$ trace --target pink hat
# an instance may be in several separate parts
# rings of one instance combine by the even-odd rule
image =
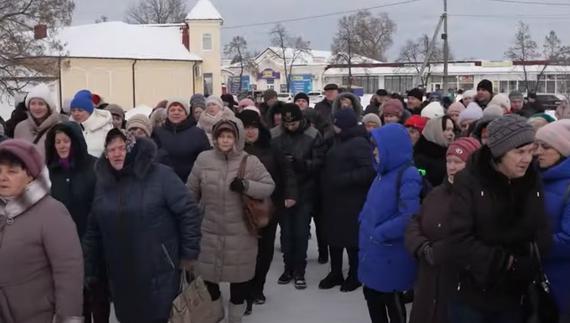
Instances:
[[[382,115],[387,115],[385,114],[394,115],[400,117],[402,116],[404,108],[402,103],[400,100],[396,99],[391,99],[383,103],[381,107]]]
[[[27,141],[20,139],[9,139],[0,143],[0,151],[5,151],[10,153],[17,157],[22,163],[28,172],[34,179],[38,177],[42,170],[44,166],[44,160],[39,152],[35,146],[31,143]]]
[[[456,102],[452,104],[448,107],[447,113],[450,114],[453,112],[460,114],[464,109],[465,111],[465,106],[460,102]]]
[[[255,106],[255,104],[252,99],[247,98],[245,98],[241,100],[238,105],[239,108],[244,108],[250,106]]]
[[[538,130],[535,136],[536,140],[544,142],[551,146],[563,156],[566,157],[570,157],[570,119],[563,119],[549,123],[543,127]]]
[[[470,154],[476,151],[481,145],[479,141],[473,138],[469,137],[464,137],[466,138],[461,138],[451,143],[447,151],[446,156],[452,155],[457,157],[466,162]]]

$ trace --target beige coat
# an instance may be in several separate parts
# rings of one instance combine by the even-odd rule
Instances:
[[[205,131],[206,134],[211,145],[214,146],[212,136],[212,130],[214,125],[219,121],[223,119],[234,119],[235,116],[233,111],[227,107],[222,107],[221,111],[215,116],[211,116],[204,112],[201,115],[197,126]]]
[[[14,131],[14,139],[21,139],[25,140],[29,142],[34,142],[39,133],[47,129],[42,135],[38,142],[35,145],[42,156],[45,158],[45,142],[47,131],[56,124],[61,122],[62,118],[60,114],[56,112],[52,112],[50,116],[38,126],[28,111],[28,119],[21,122],[17,125]]]
[[[46,167],[40,177],[30,184],[22,196],[8,202],[0,201],[0,265],[0,323],[48,323],[57,322],[81,322],[83,299],[83,262],[81,246],[75,225],[65,206],[49,195],[49,180]]]
[[[230,184],[237,175],[239,166],[243,158],[247,153],[243,151],[245,135],[242,122],[235,118],[230,119],[238,129],[238,138],[234,151],[226,155],[219,150],[215,144],[213,150],[203,152],[198,156],[188,180],[187,185],[199,202],[204,214],[202,224],[201,252],[196,267],[196,273],[206,281],[217,283],[222,282],[238,283],[247,281],[254,277],[257,254],[257,238],[249,232],[244,221],[244,217],[240,194],[230,190]],[[247,181],[246,195],[259,199],[269,197],[273,192],[275,185],[270,175],[257,157],[251,155],[248,159],[244,177]]]

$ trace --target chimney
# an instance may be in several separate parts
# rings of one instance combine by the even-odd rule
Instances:
[[[190,46],[189,32],[188,25],[187,27],[186,25],[182,27],[182,44],[187,48],[185,49],[190,50],[189,46]]]
[[[38,40],[47,38],[47,25],[44,24],[34,25],[34,39]]]

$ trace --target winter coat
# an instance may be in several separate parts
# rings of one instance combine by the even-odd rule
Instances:
[[[200,251],[200,227],[201,215],[198,206],[182,182],[169,167],[155,163],[156,147],[151,140],[144,138],[137,138],[132,157],[133,162],[120,171],[114,171],[106,158],[100,158],[97,162],[95,168],[97,179],[96,191],[87,229],[83,242],[87,277],[98,277],[102,261],[107,265],[110,289],[117,318],[121,323],[139,323],[165,321],[169,318],[172,302],[179,292],[180,284],[180,260],[196,260]]]
[[[219,113],[215,116],[209,116],[206,112],[202,113],[198,122],[197,127],[204,130],[206,134],[211,146],[213,146],[212,130],[214,125],[219,121],[223,119],[226,119],[234,117],[234,112],[230,108],[226,107],[222,107]]]
[[[364,109],[361,103],[360,98],[352,93],[348,92],[344,92],[346,93],[342,93],[337,96],[332,104],[332,114],[333,118],[336,113],[341,109],[341,104],[340,100],[344,98],[348,98],[351,100],[352,104],[352,108],[358,120],[360,121],[363,115]]]
[[[49,175],[52,183],[51,190],[51,196],[64,204],[71,215],[77,227],[79,237],[83,237],[87,226],[87,219],[91,210],[95,189],[96,177],[94,167],[97,158],[90,155],[87,150],[87,146],[80,127],[76,122],[67,121],[51,128],[46,137],[46,163],[49,169]],[[70,138],[72,147],[71,168],[67,169],[61,166],[59,162],[59,157],[55,148],[55,138],[57,132],[63,132]]]
[[[470,156],[465,169],[455,174],[449,214],[447,221],[449,230],[449,257],[454,274],[458,275],[453,285],[450,296],[469,306],[483,310],[502,311],[519,308],[521,298],[527,291],[527,287],[535,277],[538,264],[533,264],[530,254],[530,244],[536,242],[542,254],[546,254],[552,242],[550,231],[548,227],[543,195],[543,186],[539,175],[533,167],[529,167],[524,177],[509,180],[506,176],[496,170],[492,163],[493,158],[488,146],[483,146]],[[507,269],[510,256],[514,256],[513,268]]]
[[[563,119],[570,119],[570,104],[562,105],[563,104],[559,105],[555,111],[555,115],[558,120]]]
[[[447,323],[447,299],[446,294],[449,289],[449,279],[443,267],[446,257],[446,220],[449,209],[452,192],[452,184],[445,180],[443,184],[433,189],[424,200],[418,213],[412,219],[407,229],[405,240],[407,251],[418,261],[418,269],[414,289],[414,300],[410,317],[410,323]],[[424,257],[417,258],[419,249],[427,242],[432,246],[435,265],[429,264]]]
[[[333,108],[333,102],[329,102],[326,98],[320,102],[316,103],[313,109],[322,116],[327,119],[332,120]]]
[[[5,135],[10,138],[13,138],[16,126],[21,122],[28,118],[28,111],[24,102],[25,96],[21,102],[17,102],[15,108],[12,112],[11,117],[6,123],[5,130]]]
[[[69,323],[80,323],[83,309],[83,264],[81,246],[74,223],[64,205],[49,195],[49,184],[48,171],[45,167],[42,172],[26,189],[23,195],[6,203],[0,199],[0,323],[52,323],[54,316],[59,323],[66,319],[75,318]]]
[[[80,124],[83,131],[83,136],[86,142],[89,154],[98,158],[101,156],[104,150],[106,134],[113,128],[112,121],[112,115],[108,110],[95,109],[86,121]],[[73,121],[72,116],[69,120]]]
[[[360,231],[359,236],[359,266],[358,271],[359,281],[367,287],[380,292],[408,291],[412,289],[416,270],[416,265],[413,259],[406,251],[404,241],[404,233],[412,215],[418,212],[420,205],[420,192],[422,185],[422,179],[417,169],[413,166],[409,166],[412,162],[412,145],[407,131],[401,124],[390,124],[370,131],[371,136],[379,150],[379,163],[374,162],[374,166],[378,175],[370,187],[365,203],[359,216]],[[401,186],[396,188],[399,174],[401,174]],[[400,201],[397,200],[396,190],[399,190]]]
[[[152,136],[159,149],[158,159],[161,163],[170,165],[182,181],[186,182],[195,161],[201,152],[211,149],[210,142],[204,130],[196,127],[196,122],[193,117],[188,117],[184,122],[178,124],[174,124],[167,119],[163,127],[155,128]]]
[[[414,146],[414,164],[418,169],[422,169],[426,171],[426,178],[434,187],[442,184],[446,176],[446,155],[448,147],[441,146],[433,142],[427,140],[422,134]]]
[[[257,141],[253,143],[245,143],[244,150],[249,154],[257,157],[268,171],[275,184],[275,188],[273,194],[271,195],[274,206],[279,207],[284,205],[284,200],[288,199],[297,201],[298,197],[297,187],[295,179],[295,175],[290,161],[285,156],[283,152],[271,146],[271,134],[264,126],[259,126],[259,135]]]
[[[320,114],[313,109],[307,109],[303,111],[303,114],[309,121],[319,132],[323,138],[327,151],[332,145],[335,134],[334,127],[330,118],[325,118]]]
[[[323,230],[327,243],[332,246],[345,247],[358,247],[358,235],[359,229],[358,216],[364,204],[368,190],[376,174],[372,163],[373,159],[367,132],[363,125],[358,125],[354,127],[344,130],[337,135],[325,158],[324,168],[321,174],[322,208],[322,214]]]
[[[307,119],[303,119],[296,130],[292,132],[287,130],[281,125],[271,129],[272,143],[276,148],[285,154],[293,158],[293,167],[295,174],[296,182],[299,192],[299,198],[305,201],[311,201],[316,189],[316,180],[324,162],[326,151],[326,147],[323,139],[319,131],[312,127]]]
[[[570,185],[570,159],[567,158],[559,164],[541,172],[541,176],[544,183],[544,195],[545,205],[549,218],[549,223],[551,227],[553,242],[552,250],[548,253],[542,256],[543,264],[545,272],[551,284],[552,291],[559,307],[560,311],[570,315],[570,285],[570,240],[570,196],[568,196]]]
[[[238,134],[234,150],[227,154],[220,151],[216,144],[214,149],[200,154],[188,179],[187,186],[199,202],[204,214],[202,222],[202,238],[201,242],[202,250],[194,271],[206,281],[216,283],[222,282],[239,283],[248,281],[254,277],[258,250],[257,241],[257,236],[250,233],[244,220],[243,208],[241,194],[230,190],[230,184],[236,177],[243,158],[248,155],[243,149],[245,133],[241,119],[223,119],[232,124]],[[271,196],[276,185],[270,175],[257,157],[250,155],[247,162],[244,174],[244,178],[247,182],[244,194],[252,198],[261,199]]]
[[[45,157],[45,143],[47,131],[57,123],[61,122],[60,116],[57,112],[52,112],[52,114],[44,121],[38,126],[30,114],[27,119],[19,123],[16,127],[14,131],[14,139],[23,139],[30,142],[35,143],[35,145],[42,157]]]
[[[264,124],[268,129],[272,129],[276,126],[274,120],[275,113],[276,114],[280,114],[282,108],[285,103],[281,101],[277,101],[272,105],[269,108],[266,103],[262,103],[266,105],[266,109],[264,113],[262,111],[262,116],[263,116],[262,120]]]

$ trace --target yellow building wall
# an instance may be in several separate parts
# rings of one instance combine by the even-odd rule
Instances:
[[[123,109],[128,110],[136,106],[145,105],[153,107],[161,100],[175,98],[189,99],[194,92],[192,76],[194,62],[180,61],[167,61],[103,59],[90,59],[70,58],[66,67],[62,72],[62,93],[64,99],[73,97],[78,90],[87,89],[102,96],[106,102],[120,105]],[[133,70],[135,75],[133,85]]]
[[[202,76],[205,74],[212,74],[212,84],[213,94],[218,96],[222,94],[222,83],[223,81],[220,73],[222,56],[221,31],[221,25],[220,21],[187,21],[189,32],[190,42],[190,52],[199,56],[202,58]],[[212,50],[206,51],[202,50],[202,38],[203,34],[212,34]],[[203,84],[203,78],[196,78],[196,93],[204,93]]]

